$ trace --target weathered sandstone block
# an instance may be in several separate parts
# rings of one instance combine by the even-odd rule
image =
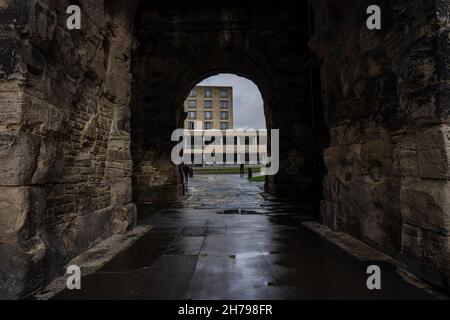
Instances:
[[[416,275],[425,279],[436,286],[450,288],[450,236],[441,234],[427,229],[405,223],[403,227],[402,244],[401,259],[405,267]]]
[[[339,211],[338,205],[334,202],[324,200],[321,201],[320,215],[321,219],[321,223],[327,226],[331,229],[337,231],[339,231],[337,222]]]
[[[446,125],[441,125],[422,130],[417,133],[417,149],[418,157],[419,175],[424,178],[433,179],[450,179],[450,126]]]
[[[450,235],[450,182],[445,180],[434,180],[411,178],[402,178],[401,197],[401,209],[404,222],[417,227],[423,228],[446,235]]]
[[[84,251],[105,239],[115,234],[123,233],[134,227],[136,222],[136,208],[134,204],[129,204],[124,206],[110,207],[81,215],[77,215],[65,223],[57,226],[57,231],[60,235],[65,251],[64,255],[71,258]]]
[[[418,176],[418,163],[417,148],[416,137],[415,133],[413,134],[407,134],[395,135],[392,137],[393,145],[393,176],[407,176],[414,177]]]
[[[29,184],[36,169],[39,153],[40,145],[40,140],[39,136],[22,132],[9,132],[8,131],[0,133],[0,185],[7,186],[17,186]]]
[[[126,178],[112,179],[111,184],[111,206],[118,206],[128,204],[132,202],[132,181],[131,177]]]
[[[17,242],[19,237],[19,233],[24,230],[31,208],[30,191],[28,187],[0,187],[0,242],[4,244],[6,243]]]

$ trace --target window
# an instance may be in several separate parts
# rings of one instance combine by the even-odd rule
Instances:
[[[194,89],[190,91],[189,96],[190,97],[196,97],[197,95],[196,89]]]
[[[220,98],[228,98],[228,90],[226,89],[220,89]]]
[[[220,125],[221,130],[225,130],[229,129],[229,125],[228,122],[221,122]]]
[[[192,109],[195,109],[197,106],[197,101],[195,100],[189,100],[188,103],[188,107]]]
[[[224,111],[220,112],[220,119],[224,120],[228,120],[229,116],[229,115],[227,111]]]
[[[223,109],[228,109],[228,101],[220,101],[220,108]]]
[[[209,120],[213,118],[213,113],[211,111],[207,111],[205,112],[204,113],[204,118]]]
[[[210,100],[205,100],[204,103],[204,108],[207,109],[212,109],[213,107],[213,102]]]
[[[194,130],[195,128],[195,122],[189,122],[188,125],[188,129],[190,130]]]
[[[188,112],[188,118],[191,119],[196,119],[197,117],[197,112],[193,111],[189,111],[191,112]]]
[[[213,126],[212,122],[205,122],[204,125],[204,129],[206,130],[210,130],[214,127]]]
[[[205,88],[204,91],[204,97],[209,98],[213,97],[212,96],[212,92],[211,88]]]

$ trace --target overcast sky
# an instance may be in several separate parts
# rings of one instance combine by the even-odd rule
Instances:
[[[256,85],[251,80],[231,74],[220,74],[215,76],[210,77],[198,84],[202,86],[233,86],[234,118],[234,128],[241,128],[266,129],[262,97]]]

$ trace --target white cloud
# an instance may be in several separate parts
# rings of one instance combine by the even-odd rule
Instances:
[[[234,128],[241,128],[245,129],[249,128],[258,129],[266,129],[265,116],[264,117],[263,100],[261,94],[257,86],[251,81],[245,78],[230,74],[220,74],[206,79],[197,85],[208,86],[233,86],[234,116]]]

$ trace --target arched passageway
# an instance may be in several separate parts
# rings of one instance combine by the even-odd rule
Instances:
[[[322,223],[334,231],[345,233],[389,255],[400,269],[406,269],[429,283],[448,290],[450,276],[449,169],[450,157],[448,89],[449,50],[448,1],[373,1],[383,7],[383,26],[381,30],[369,30],[366,24],[367,1],[295,0],[269,1],[212,1],[194,0],[140,1],[136,0],[78,1],[84,16],[81,30],[68,30],[65,25],[67,1],[5,1],[0,7],[0,265],[0,297],[15,298],[25,297],[64,272],[70,260],[111,236],[126,233],[136,226],[136,204],[141,211],[150,203],[175,201],[181,194],[180,173],[170,160],[171,134],[183,121],[182,104],[192,85],[205,77],[221,72],[231,72],[247,77],[257,84],[263,96],[268,129],[280,129],[280,173],[268,179],[267,191],[278,196],[295,197]]]
[[[256,10],[253,20],[244,12],[230,12],[230,17],[223,17],[219,12],[211,13],[207,7],[199,6],[199,18],[203,9],[206,16],[195,21],[184,15],[183,6],[177,7],[166,21],[165,6],[143,3],[139,11],[138,25],[140,45],[134,53],[134,72],[136,79],[134,86],[134,101],[132,105],[133,157],[135,165],[134,186],[134,199],[137,204],[166,199],[172,199],[180,194],[180,182],[169,158],[171,149],[170,136],[173,130],[179,127],[183,120],[181,107],[193,84],[212,75],[222,72],[229,72],[246,77],[256,83],[263,95],[267,129],[282,129],[280,133],[280,172],[268,180],[267,190],[278,195],[302,197],[310,204],[311,212],[318,212],[321,190],[321,181],[323,176],[321,150],[325,145],[325,128],[319,104],[313,106],[313,95],[318,93],[311,88],[319,88],[311,82],[318,79],[311,76],[311,57],[306,46],[308,34],[307,6],[300,8],[291,4],[274,8],[284,19],[281,25],[272,19],[269,11]],[[198,30],[199,26],[214,22],[218,26],[210,30]],[[305,14],[302,21],[297,14]],[[262,31],[257,31],[263,23]],[[160,179],[154,179],[156,173]],[[171,21],[178,21],[174,26]],[[159,114],[158,119],[152,116]],[[148,172],[144,168],[152,168]]]

